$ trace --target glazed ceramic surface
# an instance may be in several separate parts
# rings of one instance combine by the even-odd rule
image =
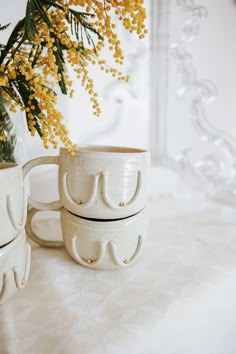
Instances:
[[[27,282],[30,268],[31,249],[29,244],[26,240],[25,232],[22,230],[16,238],[7,245],[0,248],[0,304],[2,304],[18,290],[24,288]]]
[[[98,219],[117,219],[130,216],[140,211],[145,207],[147,200],[147,187],[149,174],[150,156],[149,151],[138,149],[121,147],[101,146],[81,146],[78,150],[75,156],[71,156],[66,149],[62,148],[58,157],[44,157],[35,159],[28,162],[23,168],[24,176],[32,168],[41,164],[50,164],[54,163],[59,165],[59,190],[60,200],[52,203],[40,203],[29,198],[29,204],[35,208],[42,210],[52,210],[63,206],[72,213],[82,217]]]
[[[22,171],[21,167],[15,164],[9,163],[0,163],[0,247],[8,243],[16,237],[24,228],[26,220],[27,201],[24,193]]]
[[[141,250],[143,241],[146,235],[147,229],[147,219],[145,210],[131,217],[120,220],[106,221],[95,221],[84,219],[72,214],[63,208],[61,211],[61,224],[63,237],[66,249],[76,262],[84,266],[95,269],[106,270],[111,270],[126,267],[134,263],[139,255]]]

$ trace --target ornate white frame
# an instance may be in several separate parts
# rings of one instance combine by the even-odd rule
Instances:
[[[175,43],[169,43],[169,16],[171,12],[171,0],[151,0],[151,59],[150,63],[151,77],[151,113],[150,136],[150,148],[154,165],[161,166],[176,171],[193,184],[208,198],[236,207],[236,141],[210,124],[207,118],[206,105],[215,99],[216,89],[214,84],[208,80],[200,80],[194,67],[191,53],[188,48],[188,44],[195,39],[201,29],[201,22],[207,18],[207,8],[200,4],[196,4],[194,0],[176,0],[180,11],[186,11],[189,15],[183,24],[181,38]],[[180,74],[182,86],[178,94],[182,95],[191,108],[190,117],[193,125],[200,139],[208,141],[214,148],[214,153],[205,156],[200,160],[193,164],[188,155],[188,149],[179,152],[177,156],[169,156],[167,142],[167,117],[166,113],[168,102],[168,73],[170,60],[175,60],[177,69]],[[192,95],[187,96],[190,90]]]

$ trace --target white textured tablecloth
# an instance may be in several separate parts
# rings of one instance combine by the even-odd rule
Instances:
[[[31,271],[28,286],[0,307],[0,353],[15,354],[173,354],[236,354],[236,211],[212,205],[202,206],[185,203],[179,208],[178,203],[170,199],[151,205],[149,236],[145,243],[142,256],[133,266],[123,270],[106,272],[87,269],[75,263],[64,249],[45,249],[33,244]],[[49,237],[58,233],[59,226],[56,218],[50,219],[43,216],[34,222],[40,232]]]

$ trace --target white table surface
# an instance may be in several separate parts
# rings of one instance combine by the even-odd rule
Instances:
[[[32,260],[29,282],[23,290],[18,292],[6,303],[0,307],[0,354],[152,354],[236,354],[236,211],[217,205],[186,201],[178,202],[170,198],[151,204],[149,236],[145,243],[141,258],[131,267],[121,270],[107,272],[87,269],[75,263],[64,249],[44,249],[32,243]],[[40,214],[35,221],[35,227],[46,237],[53,238],[61,232],[55,213],[50,215]]]

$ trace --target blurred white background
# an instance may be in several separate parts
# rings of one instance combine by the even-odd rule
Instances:
[[[193,196],[202,192],[205,194],[206,188],[214,187],[213,175],[223,175],[223,183],[227,184],[234,171],[232,156],[208,139],[204,140],[192,123],[191,116],[191,106],[194,96],[193,92],[180,99],[179,93],[183,87],[183,78],[177,68],[178,64],[170,48],[181,40],[183,33],[183,24],[193,17],[194,9],[201,5],[207,10],[207,15],[199,24],[199,30],[194,39],[186,44],[186,49],[191,56],[191,63],[194,67],[196,80],[210,80],[218,90],[215,100],[203,108],[208,122],[218,131],[220,137],[230,136],[230,145],[234,146],[236,139],[236,106],[235,93],[236,71],[235,67],[236,57],[235,43],[236,27],[236,5],[233,0],[201,0],[197,4],[193,1],[157,0],[146,0],[149,34],[146,39],[141,41],[121,30],[120,32],[126,59],[123,70],[132,77],[128,84],[121,84],[100,72],[94,72],[96,88],[100,95],[102,113],[100,118],[94,118],[86,95],[76,82],[76,94],[73,100],[59,95],[59,108],[63,113],[73,141],[77,143],[124,145],[151,149],[153,165],[151,188],[151,194],[155,198],[162,194]],[[47,166],[47,168],[37,168],[31,175],[33,196],[41,200],[50,200],[56,195],[55,168]],[[0,0],[1,7],[0,16],[0,24],[12,23],[5,33],[5,40],[18,19],[24,17],[25,0],[12,0],[6,1]],[[44,155],[57,154],[58,150],[44,150],[39,139],[26,136],[25,141],[27,148],[27,159]],[[205,167],[206,161],[218,160],[211,168],[209,181],[200,174],[195,180],[191,174],[183,174],[181,170],[186,152],[189,166],[198,174],[201,166]]]

